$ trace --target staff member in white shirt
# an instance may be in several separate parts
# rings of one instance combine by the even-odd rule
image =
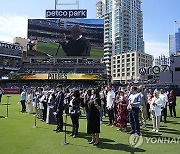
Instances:
[[[164,123],[168,122],[167,121],[167,108],[168,102],[168,98],[167,94],[166,94],[164,89],[161,89],[160,92],[159,97],[162,101],[162,114],[164,117]],[[162,117],[161,116],[161,118],[162,118]]]
[[[108,123],[109,126],[112,125],[115,119],[114,116],[114,104],[115,94],[113,90],[112,91],[113,87],[111,86],[112,85],[108,86],[107,100],[107,104],[106,105],[108,113],[109,119],[109,125]]]

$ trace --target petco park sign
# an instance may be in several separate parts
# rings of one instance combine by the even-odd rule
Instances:
[[[139,68],[139,74],[143,75],[147,74],[148,75],[153,75],[151,74],[157,75],[161,73],[159,72],[163,72],[170,71],[170,67],[167,65],[162,65],[160,66],[146,67]]]
[[[87,18],[87,10],[46,10],[46,18]]]

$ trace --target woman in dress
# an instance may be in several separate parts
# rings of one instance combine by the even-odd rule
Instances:
[[[153,128],[152,132],[153,131],[159,132],[160,123],[161,113],[161,108],[163,104],[162,103],[161,99],[159,98],[159,94],[157,90],[155,90],[153,94],[153,98],[152,98],[150,106],[152,118]]]
[[[119,91],[118,96],[118,98],[116,99],[118,103],[118,114],[115,121],[113,125],[121,127],[117,130],[126,131],[127,131],[127,103],[128,105],[127,100],[125,96],[125,93],[123,91]]]
[[[31,114],[33,113],[33,102],[32,104],[33,98],[33,90],[30,90],[27,95],[27,99],[28,109],[28,113]]]
[[[93,93],[91,103],[90,101],[89,113],[89,117],[87,127],[87,132],[88,134],[92,134],[92,140],[88,143],[90,144],[97,145],[99,144],[99,140],[100,126],[100,116],[101,102],[99,94],[99,90],[95,90]]]

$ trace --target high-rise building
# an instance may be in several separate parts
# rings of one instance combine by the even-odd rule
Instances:
[[[172,56],[170,55],[175,55],[180,52],[180,28],[178,28],[178,32],[173,35],[169,35],[169,55]]]
[[[175,32],[175,36],[176,48],[176,52],[180,52],[180,28],[178,28],[178,32],[176,34]]]
[[[104,18],[105,25],[104,34],[104,44],[105,42],[104,49],[104,59],[107,67],[107,71],[108,75],[111,75],[111,56],[113,55],[117,55],[125,52],[132,51],[144,52],[143,30],[143,17],[141,9],[141,0],[99,0],[97,3],[96,7],[97,11],[97,17],[100,18]]]
[[[170,65],[170,57],[164,56],[166,55],[162,55],[154,59],[154,64],[155,66],[166,65]]]
[[[176,53],[176,48],[175,35],[169,35],[169,56],[177,54]]]

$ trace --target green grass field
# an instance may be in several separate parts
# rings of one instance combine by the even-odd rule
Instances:
[[[64,146],[60,145],[64,140],[64,133],[56,133],[52,131],[56,126],[47,124],[42,122],[38,119],[37,124],[38,128],[33,128],[34,124],[34,116],[26,113],[18,112],[21,110],[21,106],[22,105],[18,104],[19,99],[19,95],[11,95],[9,109],[9,117],[5,119],[1,117],[6,115],[6,105],[1,105],[6,103],[8,98],[4,94],[3,100],[0,106],[0,154],[64,154],[70,154],[79,153],[77,154],[92,153],[90,154],[97,153],[109,154],[116,153],[150,153],[148,154],[156,153],[179,154],[180,143],[148,143],[145,139],[146,137],[150,138],[161,137],[180,138],[180,98],[178,99],[177,108],[178,118],[175,119],[168,117],[168,124],[161,123],[160,132],[158,133],[151,132],[152,128],[151,121],[148,122],[148,127],[142,130],[143,137],[144,141],[142,145],[137,148],[131,147],[128,140],[130,135],[126,133],[119,132],[114,128],[109,127],[104,124],[101,125],[101,130],[100,139],[101,143],[97,147],[88,144],[89,139],[90,141],[90,136],[86,134],[86,120],[83,114],[80,121],[79,137],[74,139],[69,136],[71,129],[71,121],[68,117],[68,128],[67,126],[68,134],[67,141],[71,144]],[[104,120],[107,122],[107,119]]]
[[[37,51],[52,55],[53,56],[55,56],[58,48],[58,44],[54,43],[48,43],[38,42]],[[90,54],[90,56],[95,57],[103,57],[104,52],[103,49],[104,48],[92,48]],[[61,47],[60,47],[58,51],[57,57],[62,57],[66,56],[66,55]]]

